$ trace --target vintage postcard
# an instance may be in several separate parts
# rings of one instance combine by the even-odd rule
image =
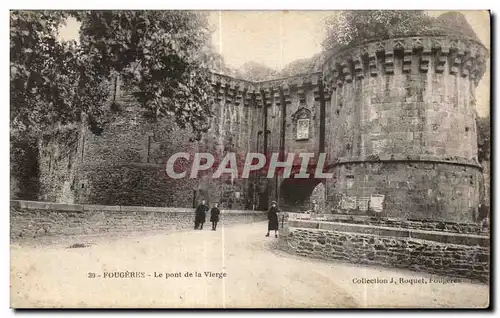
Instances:
[[[93,10],[53,11],[11,10],[10,15],[10,301],[11,308],[486,308],[490,307],[490,50],[490,11],[410,11],[398,10],[288,11]]]

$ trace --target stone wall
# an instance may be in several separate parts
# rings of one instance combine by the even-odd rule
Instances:
[[[376,265],[408,269],[442,275],[468,278],[486,283],[489,282],[490,260],[489,236],[471,235],[395,228],[328,222],[294,220],[287,223],[280,237],[280,248],[287,251],[298,255],[329,260],[336,260],[359,264]]]
[[[354,198],[369,197],[373,194],[384,195],[383,210],[379,214],[383,217],[389,217],[405,219],[422,219],[455,222],[471,223],[477,221],[477,212],[480,196],[480,184],[482,177],[479,169],[469,166],[460,166],[443,163],[401,160],[392,162],[365,162],[344,164],[334,167],[336,178],[333,183],[329,180],[328,202],[331,207],[342,207],[340,202],[343,196]],[[344,212],[368,214],[368,211],[356,211],[352,209]]]
[[[61,204],[45,202],[25,201],[11,201],[10,214],[10,234],[11,240],[19,240],[25,238],[33,238],[44,236],[115,233],[159,230],[172,231],[190,229],[194,226],[194,209],[126,206],[107,206],[93,205]],[[221,224],[247,223],[265,220],[267,216],[261,212],[233,210],[221,210]],[[209,224],[209,215],[206,220]]]
[[[282,112],[283,120],[285,120],[284,141],[283,149],[285,153],[291,153],[295,154],[302,153],[312,153],[317,154],[320,149],[320,129],[322,117],[319,96],[319,80],[320,74],[312,74],[302,79],[300,77],[296,80],[302,80],[291,84],[289,89],[286,91],[287,95],[285,101],[286,104],[285,113]],[[297,139],[298,119],[309,119],[309,135],[307,139]],[[274,125],[271,134],[280,135],[281,129],[278,125]],[[276,146],[276,151],[279,149]]]
[[[258,208],[266,209],[268,201],[279,198],[279,184],[274,180],[262,179],[256,188],[257,195],[252,194],[253,186],[245,179],[232,180],[227,173],[217,180],[211,180],[210,175],[227,153],[231,152],[244,159],[248,152],[265,153],[270,159],[270,153],[303,151],[315,153],[319,152],[320,134],[322,117],[319,98],[320,73],[316,73],[269,81],[254,83],[213,73],[214,102],[212,106],[213,116],[210,120],[210,129],[200,142],[190,142],[191,133],[190,129],[179,129],[171,119],[151,120],[140,106],[134,97],[121,89],[119,80],[112,86],[114,103],[107,122],[100,131],[91,131],[84,126],[71,127],[74,141],[69,144],[64,138],[60,138],[60,131],[56,130],[50,140],[41,144],[40,165],[43,191],[40,200],[69,203],[116,205],[192,207],[193,202],[204,198],[212,202],[220,202],[223,208],[243,209],[252,207],[252,203],[256,203]],[[167,177],[164,171],[166,160],[177,151],[191,153],[191,160],[185,167],[189,175],[194,152],[207,152],[213,154],[216,160],[214,168],[203,177],[201,172],[196,179],[185,178],[178,180]],[[296,140],[297,113],[310,121],[308,139]],[[239,167],[241,172],[244,163],[240,160]]]
[[[25,139],[17,134],[11,132],[10,137],[10,196],[12,199],[23,200],[37,200],[40,190],[39,170],[38,159],[39,152],[38,149],[38,143],[36,139],[32,138]]]
[[[384,210],[387,216],[406,218],[408,213],[416,214],[411,216],[459,222],[474,220],[473,211],[479,204],[479,186],[480,168],[477,156],[477,135],[474,110],[475,102],[474,91],[485,70],[486,49],[479,42],[465,37],[438,36],[432,37],[416,36],[367,42],[361,45],[345,48],[333,53],[323,68],[323,80],[328,91],[326,110],[326,147],[336,179],[328,181],[328,192],[332,206],[338,203],[332,197],[339,195],[365,197],[374,194],[386,195]]]
[[[475,114],[475,88],[485,70],[485,61],[488,53],[482,44],[465,36],[416,36],[401,38],[375,40],[336,51],[326,60],[321,73],[304,74],[261,82],[251,82],[213,73],[214,102],[209,131],[199,143],[189,142],[190,131],[178,129],[172,121],[150,121],[141,114],[140,105],[116,85],[114,95],[119,110],[99,134],[82,129],[76,149],[65,157],[60,155],[66,146],[53,139],[41,152],[42,200],[72,203],[119,205],[176,206],[192,207],[194,201],[205,198],[212,202],[220,201],[222,207],[244,209],[256,204],[258,209],[267,209],[269,201],[276,200],[289,211],[304,210],[309,204],[309,198],[318,183],[325,182],[326,210],[338,209],[342,197],[357,199],[377,195],[385,197],[382,216],[404,219],[423,219],[454,222],[476,222],[477,209],[481,199],[481,168],[478,162]],[[270,153],[327,153],[326,164],[335,177],[327,180],[311,178],[303,182],[261,177],[255,182],[225,178],[216,181],[206,178],[174,180],[166,177],[162,171],[167,159],[176,152],[194,153],[198,151],[209,152],[222,159],[229,151],[244,157],[249,152],[263,153],[270,159]],[[298,120],[309,120],[308,137],[297,137]],[[367,214],[367,209],[356,212]]]
[[[82,140],[83,129],[78,125],[68,125],[57,129],[40,139],[38,145],[39,152],[38,157],[38,164],[40,172],[40,192],[36,199],[44,201],[72,203],[76,201],[74,188],[75,178],[81,162],[80,154],[82,147]]]
[[[190,141],[191,133],[188,129],[179,129],[171,119],[153,120],[146,117],[135,100],[131,96],[121,95],[118,99],[120,110],[114,114],[109,124],[105,125],[100,133],[96,134],[88,130],[83,131],[83,146],[80,153],[82,163],[79,170],[74,191],[77,196],[76,203],[110,205],[162,206],[193,207],[193,191],[198,187],[197,179],[174,179],[167,177],[165,170],[168,158],[178,152],[185,152],[192,155],[199,150],[199,143]]]
[[[153,120],[149,119],[133,97],[120,90],[118,84],[115,96],[116,100],[115,109],[110,112],[108,123],[98,132],[92,131],[83,125],[55,131],[50,138],[40,144],[41,153],[39,158],[42,188],[40,199],[46,201],[69,203],[115,205],[191,207],[203,198],[213,202],[221,202],[226,192],[240,192],[239,200],[232,200],[232,203],[222,202],[221,207],[245,208],[246,184],[233,186],[224,182],[206,182],[200,178],[189,178],[191,164],[195,152],[208,152],[220,157],[229,152],[237,152],[246,153],[247,144],[251,138],[247,136],[257,119],[251,111],[252,107],[230,103],[223,97],[218,97],[213,109],[217,116],[213,118],[210,133],[200,142],[194,142],[189,139],[193,136],[189,129],[179,129],[171,119]],[[191,155],[191,160],[181,165],[188,177],[180,179],[169,178],[165,173],[166,163],[170,156],[179,152],[185,152]],[[70,142],[64,137],[69,133],[72,137]],[[224,86],[224,95],[230,89]]]
[[[357,215],[321,214],[316,216],[325,220],[338,223],[368,225],[386,227],[394,227],[404,229],[410,229],[431,231],[446,232],[465,234],[489,235],[490,231],[489,227],[483,227],[476,223],[464,223],[446,222],[427,220],[405,220],[385,218]],[[296,214],[296,216],[301,216],[301,214]]]
[[[260,152],[263,142],[261,133],[264,129],[265,122],[262,100],[257,101],[255,95],[260,95],[254,83],[214,73],[213,84],[215,91],[215,101],[212,108],[214,116],[211,120],[210,130],[208,134],[212,140],[213,147],[206,151],[216,156],[216,163],[211,172],[213,173],[227,153],[236,153],[238,162],[238,168],[242,169],[243,165],[240,159],[244,159],[247,152]],[[218,200],[222,208],[247,208],[250,204],[249,192],[247,180],[240,180],[234,182],[229,174],[223,174],[222,178],[214,180],[209,177],[199,183],[199,191],[205,193],[209,200],[213,201]]]

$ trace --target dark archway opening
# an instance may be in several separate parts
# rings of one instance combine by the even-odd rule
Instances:
[[[325,192],[324,180],[320,179],[284,179],[280,187],[280,207],[282,211],[299,212],[303,212],[311,209],[311,201],[316,200],[319,205],[323,206],[326,195]]]
[[[39,150],[37,140],[33,138],[21,138],[11,137],[10,160],[10,175],[11,179],[10,181],[11,199],[26,200],[37,201],[40,191]]]

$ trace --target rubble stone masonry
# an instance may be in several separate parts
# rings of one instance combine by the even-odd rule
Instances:
[[[326,109],[326,147],[332,161],[331,170],[335,173],[336,179],[327,180],[329,203],[336,207],[340,196],[369,197],[373,194],[386,196],[382,216],[464,222],[474,222],[477,217],[477,208],[480,200],[479,185],[481,178],[481,168],[477,158],[477,135],[474,109],[475,104],[474,91],[484,71],[486,51],[481,44],[468,38],[447,36],[421,37],[420,36],[374,41],[335,52],[325,65],[323,71],[325,86],[329,91]]]
[[[168,232],[194,228],[194,209],[128,206],[108,206],[96,205],[62,204],[33,201],[11,201],[10,210],[11,225],[10,236],[12,241],[21,240],[25,238],[31,239],[43,236],[79,235],[154,231],[164,231]],[[265,220],[267,214],[257,211],[221,210],[221,224],[248,223]]]
[[[437,231],[426,231],[394,227],[310,221],[302,221],[297,220],[287,222],[284,229],[280,231],[280,249],[299,255],[328,260],[332,260],[367,265],[379,265],[407,269],[439,275],[467,278],[485,283],[489,283],[490,257],[489,236],[468,234],[448,233]]]

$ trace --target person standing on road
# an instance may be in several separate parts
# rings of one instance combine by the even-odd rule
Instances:
[[[218,205],[220,204],[216,203],[215,203],[214,207],[211,209],[210,214],[210,221],[212,224],[212,230],[215,231],[216,231],[217,224],[219,221],[220,209],[219,211]]]
[[[195,214],[195,225],[194,229],[197,230],[197,229],[202,230],[203,228],[203,224],[205,223],[206,217],[206,211],[207,213],[209,209],[207,205],[205,200],[202,200],[201,204],[197,207]]]
[[[274,230],[275,232],[275,237],[278,238],[278,229],[279,225],[278,216],[279,210],[275,201],[271,201],[271,207],[268,212],[268,231],[266,235],[266,237],[270,237],[270,231]]]

